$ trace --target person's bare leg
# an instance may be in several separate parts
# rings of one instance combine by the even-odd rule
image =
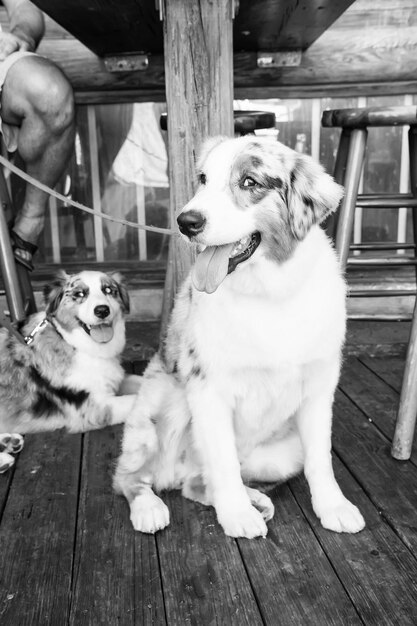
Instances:
[[[17,150],[26,164],[26,172],[39,181],[51,187],[55,185],[63,172],[73,149],[74,133],[74,104],[71,86],[59,68],[45,58],[28,56],[17,61],[9,70],[3,87],[1,101],[1,117],[7,124],[18,126],[19,130]],[[27,183],[23,205],[17,215],[12,230],[25,242],[35,245],[43,229],[48,195]]]

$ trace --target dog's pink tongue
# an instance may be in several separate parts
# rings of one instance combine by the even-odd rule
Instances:
[[[106,324],[99,324],[91,327],[90,331],[90,335],[92,339],[98,343],[105,343],[109,342],[113,337],[114,333],[112,325]]]
[[[215,291],[227,275],[228,271],[229,256],[234,246],[234,242],[230,244],[215,246],[210,246],[198,255],[192,271],[192,281],[196,289],[200,291],[204,291],[209,294]]]

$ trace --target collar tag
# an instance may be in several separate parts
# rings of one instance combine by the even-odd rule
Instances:
[[[48,319],[44,318],[43,320],[36,325],[29,335],[25,336],[24,339],[27,345],[30,345],[34,340],[34,338],[38,332],[42,331],[49,323]]]

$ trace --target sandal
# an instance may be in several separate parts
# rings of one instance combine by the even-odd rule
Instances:
[[[15,231],[11,230],[10,232],[10,236],[12,247],[16,261],[30,271],[33,271],[34,267],[32,260],[34,255],[38,248],[35,244],[26,241],[21,238]]]

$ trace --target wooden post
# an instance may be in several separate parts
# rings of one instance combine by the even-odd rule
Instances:
[[[165,0],[164,13],[164,43],[166,95],[168,118],[168,144],[170,191],[170,222],[175,228],[177,214],[191,198],[195,189],[195,163],[203,140],[209,136],[222,135],[233,136],[233,47],[232,42],[233,0]],[[192,249],[178,237],[171,237],[160,337],[164,336],[173,298],[177,289],[189,272],[193,259]]]

